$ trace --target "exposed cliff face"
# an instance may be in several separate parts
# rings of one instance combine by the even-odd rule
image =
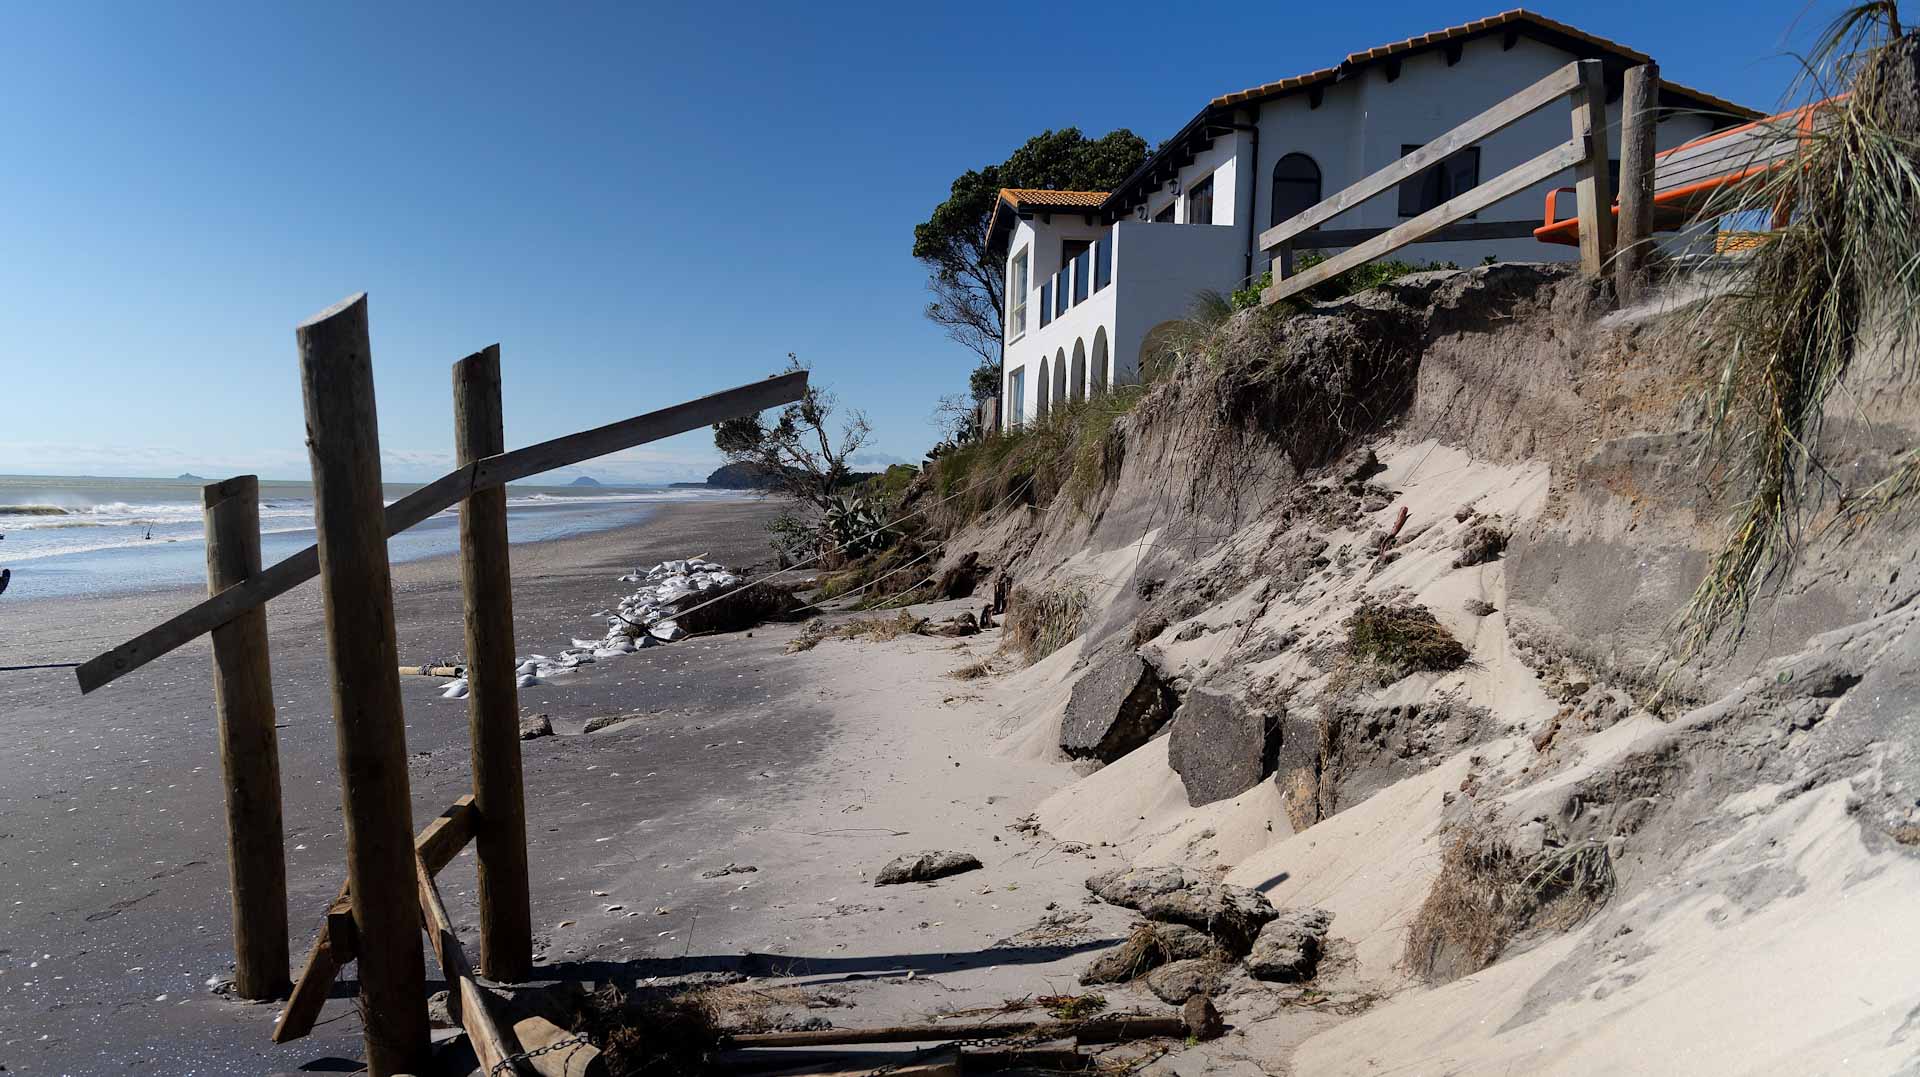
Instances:
[[[1920,656],[1911,627],[1920,577],[1910,521],[1891,520],[1843,541],[1836,530],[1814,533],[1738,646],[1677,674],[1657,712],[1649,709],[1670,623],[1701,576],[1726,512],[1705,468],[1697,398],[1708,362],[1685,312],[1607,312],[1592,284],[1559,268],[1505,265],[1416,277],[1285,321],[1243,314],[1113,427],[1093,495],[989,516],[952,540],[949,558],[973,551],[1030,590],[1072,586],[1094,601],[1080,638],[1038,667],[1019,750],[1055,750],[1065,685],[1096,660],[1137,650],[1172,693],[1209,702],[1175,712],[1166,734],[1062,791],[1041,813],[1050,830],[1120,843],[1141,860],[1212,867],[1285,903],[1326,907],[1352,956],[1344,974],[1394,1000],[1300,1048],[1300,1072],[1368,1071],[1447,1058],[1460,1073],[1525,1062],[1542,1043],[1571,1071],[1643,1066],[1653,1045],[1686,1046],[1689,1024],[1645,1004],[1675,991],[1730,1030],[1703,1070],[1851,1057],[1914,1062],[1902,1030],[1920,990],[1875,978],[1866,1019],[1822,1002],[1787,1032],[1737,1004],[1758,969],[1785,983],[1814,973],[1818,944],[1772,945],[1766,924],[1851,944],[1855,931],[1833,902],[1893,915],[1891,878],[1918,885]],[[1868,363],[1854,384],[1875,398],[1833,420],[1826,454],[1850,486],[1871,483],[1920,431],[1906,381]],[[1920,929],[1904,923],[1883,945],[1920,958]],[[1469,916],[1475,894],[1501,895],[1499,918]],[[1416,986],[1498,961],[1488,972],[1436,990]]]

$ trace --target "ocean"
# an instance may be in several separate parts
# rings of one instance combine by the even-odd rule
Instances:
[[[39,598],[120,593],[205,584],[205,555],[201,493],[205,480],[0,475],[0,567],[11,571],[0,605]],[[508,529],[511,543],[536,542],[628,525],[645,520],[661,503],[739,499],[740,492],[697,488],[513,485],[508,487]],[[271,565],[315,542],[311,483],[262,480],[260,494],[263,564]],[[389,559],[399,562],[455,552],[458,546],[457,508],[442,513],[389,540]],[[383,494],[389,503],[419,488],[417,484],[386,484]]]

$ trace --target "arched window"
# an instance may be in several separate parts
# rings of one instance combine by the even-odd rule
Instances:
[[[1322,178],[1320,169],[1311,157],[1301,153],[1289,153],[1276,162],[1272,175],[1272,189],[1270,211],[1270,226],[1276,226],[1322,201]]]
[[[1068,361],[1065,349],[1061,348],[1057,351],[1054,359],[1052,397],[1055,406],[1065,405],[1069,400],[1068,389]]]
[[[1109,351],[1105,327],[1097,329],[1092,353],[1091,380],[1091,392],[1097,394],[1105,391],[1110,380]]]
[[[1087,399],[1087,355],[1083,340],[1076,340],[1070,372],[1069,387],[1069,398],[1076,401]]]
[[[1049,376],[1049,366],[1048,359],[1043,355],[1038,368],[1036,419],[1045,419],[1049,412],[1051,400],[1051,384]]]

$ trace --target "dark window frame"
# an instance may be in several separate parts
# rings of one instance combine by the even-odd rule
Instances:
[[[1270,177],[1270,227],[1279,225],[1294,214],[1282,217],[1279,211],[1282,204],[1282,184],[1292,187],[1305,187],[1310,184],[1303,174],[1284,177],[1280,174],[1284,165],[1294,161],[1304,162],[1312,171],[1311,185],[1312,197],[1306,201],[1302,209],[1316,205],[1324,199],[1324,173],[1314,158],[1303,152],[1293,151],[1282,156],[1275,164]]]
[[[1192,224],[1196,223],[1213,224],[1214,190],[1214,172],[1192,184],[1188,187],[1186,196],[1187,206],[1187,223]],[[1204,220],[1197,219],[1201,216],[1196,212],[1203,198],[1205,209]]]
[[[1469,146],[1454,153],[1398,185],[1398,211],[1401,218],[1416,217],[1479,185],[1481,156],[1479,146]],[[1419,144],[1402,144],[1402,157],[1422,148]],[[1470,182],[1461,183],[1463,170],[1470,178]],[[1476,218],[1477,214],[1467,214],[1466,219]]]

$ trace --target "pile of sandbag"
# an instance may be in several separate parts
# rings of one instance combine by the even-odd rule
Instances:
[[[695,631],[724,631],[746,626],[789,611],[793,600],[786,592],[748,584],[740,574],[702,558],[668,561],[619,577],[620,582],[642,584],[613,607],[597,613],[609,626],[602,639],[576,639],[556,657],[536,654],[522,658],[516,668],[517,685],[525,688],[592,663],[680,639]],[[469,693],[468,681],[463,676],[446,685],[441,694],[446,698],[461,698]]]

